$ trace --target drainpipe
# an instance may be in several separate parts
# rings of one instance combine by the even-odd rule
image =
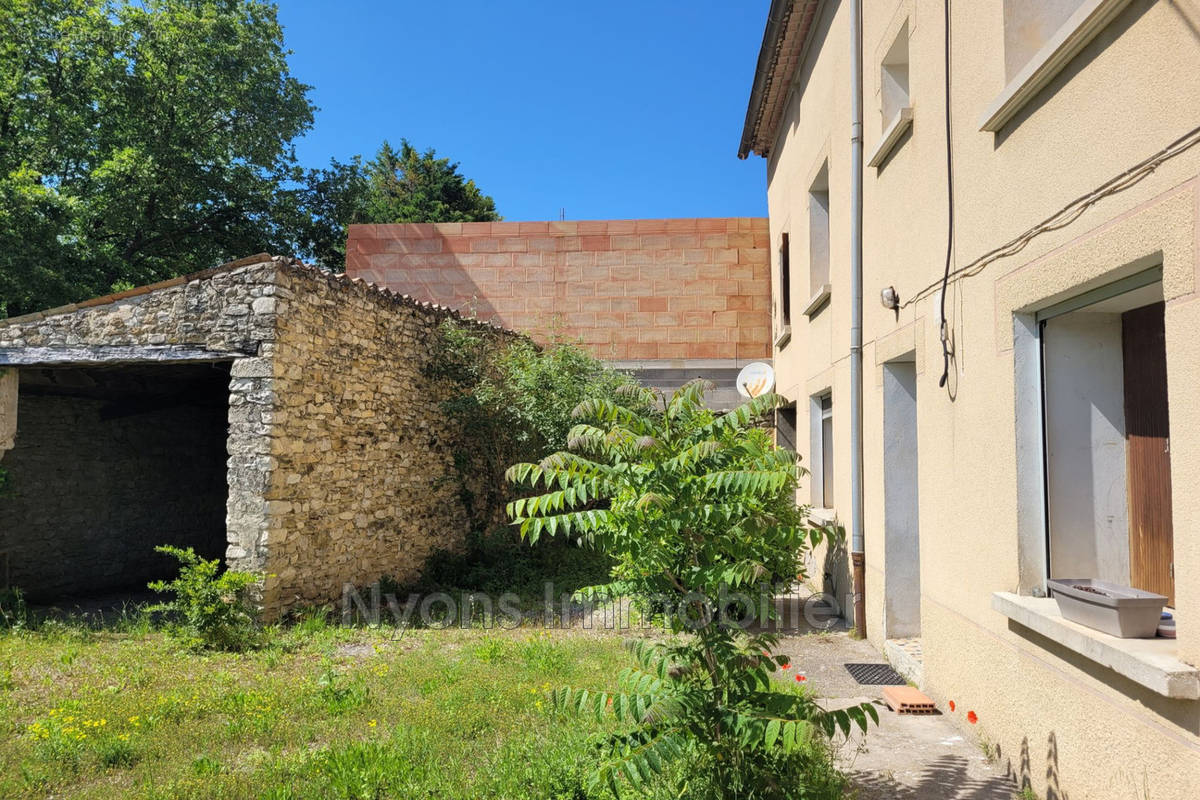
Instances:
[[[849,24],[852,49],[850,78],[852,96],[851,113],[851,172],[850,195],[851,216],[850,287],[851,302],[850,333],[850,389],[851,399],[850,418],[851,458],[851,553],[853,573],[853,596],[855,631],[859,637],[866,638],[865,597],[865,564],[863,510],[863,382],[862,333],[863,305],[862,231],[863,213],[863,113],[862,74],[862,0],[851,0],[849,7]]]

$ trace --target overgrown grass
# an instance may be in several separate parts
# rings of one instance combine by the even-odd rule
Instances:
[[[445,592],[455,596],[463,592],[479,592],[495,597],[507,591],[521,598],[521,607],[526,610],[540,609],[544,601],[546,583],[551,583],[556,598],[584,587],[609,582],[612,560],[599,551],[563,540],[545,539],[533,545],[518,539],[515,529],[506,527],[487,533],[474,533],[468,539],[466,548],[460,553],[442,551],[435,554],[423,565],[421,582],[411,587],[395,587],[402,596],[410,591],[422,594]]]
[[[626,637],[662,633],[645,630],[502,628],[391,629],[338,626],[330,609],[309,609],[261,632],[261,648],[243,652],[197,651],[163,630],[169,623],[131,606],[108,616],[69,621],[30,614],[17,597],[0,627],[0,798],[262,798],[269,800],[420,798],[451,800],[474,798],[545,798],[549,800],[614,800],[606,789],[592,794],[585,788],[599,743],[611,722],[552,712],[548,691],[564,686],[611,690],[618,673],[632,662],[622,643]],[[464,554],[439,556],[430,563],[418,591],[516,592],[528,610],[541,606],[545,576],[552,576],[556,594],[605,580],[610,565],[603,556],[557,541],[530,548],[501,533],[473,540]],[[844,784],[820,743],[813,751],[812,785],[796,797],[836,798]],[[705,787],[692,786],[685,761],[649,796],[658,799],[705,796]]]
[[[628,662],[617,635],[543,630],[416,630],[403,633],[324,626],[311,621],[291,629],[268,631],[269,645],[254,653],[193,653],[158,632],[128,634],[59,626],[0,633],[0,660],[6,680],[0,686],[0,793],[1,797],[166,798],[587,797],[580,788],[591,752],[589,741],[600,726],[551,715],[545,691],[564,682],[601,688]]]

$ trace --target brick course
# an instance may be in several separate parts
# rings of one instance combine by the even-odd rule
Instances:
[[[554,336],[579,341],[599,357],[614,360],[713,359],[751,360],[770,357],[769,234],[766,218],[693,219],[350,225],[346,273],[423,301],[439,303],[504,327],[523,330],[542,342]]]

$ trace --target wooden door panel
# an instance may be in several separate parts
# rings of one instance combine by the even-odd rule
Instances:
[[[1125,419],[1127,446],[1127,474],[1130,551],[1130,582],[1133,587],[1166,595],[1169,605],[1174,605],[1173,540],[1171,497],[1170,447],[1163,302],[1126,312],[1122,316]]]

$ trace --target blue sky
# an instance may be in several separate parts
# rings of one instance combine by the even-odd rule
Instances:
[[[296,147],[305,166],[323,166],[331,156],[344,160],[356,153],[373,154],[384,137],[396,143],[403,137],[461,163],[462,172],[495,198],[499,212],[508,220],[557,219],[561,207],[567,219],[765,215],[765,165],[759,157],[739,162],[736,153],[769,0],[605,0],[596,3],[577,0],[422,0],[278,0],[294,76],[314,87],[311,97],[320,108],[313,129]]]

